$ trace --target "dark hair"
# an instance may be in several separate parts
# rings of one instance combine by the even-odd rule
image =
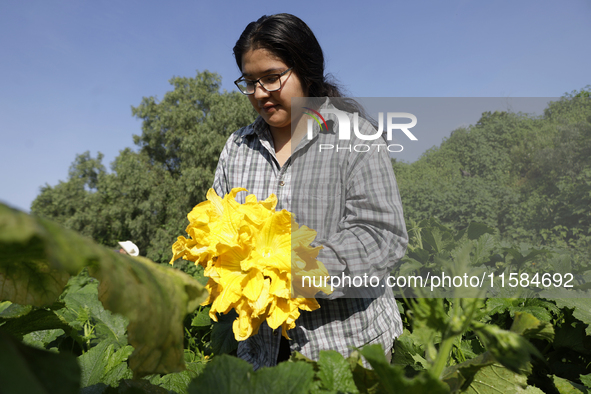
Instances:
[[[359,112],[362,117],[365,112],[354,100],[345,98],[336,83],[332,81],[330,76],[325,75],[325,63],[322,49],[315,36],[306,23],[294,15],[284,13],[268,16],[263,16],[256,21],[249,23],[234,46],[233,51],[238,68],[242,71],[242,56],[250,50],[259,49],[265,49],[281,59],[288,67],[292,67],[302,84],[302,88],[309,97],[318,97],[343,98],[334,103],[337,108],[350,112]]]

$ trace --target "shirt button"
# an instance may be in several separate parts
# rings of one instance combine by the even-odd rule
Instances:
[[[274,330],[273,333],[274,336],[277,336],[278,334],[278,330]]]
[[[285,184],[285,182],[284,181],[280,181],[279,184],[280,186],[284,186]]]

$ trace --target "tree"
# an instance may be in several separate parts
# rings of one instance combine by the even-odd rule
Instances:
[[[429,150],[417,161],[411,164],[393,163],[399,186],[406,219],[420,220],[435,217],[458,230],[475,221],[483,222],[499,229],[502,236],[512,240],[558,245],[576,245],[581,248],[591,244],[589,205],[591,161],[591,100],[588,89],[573,92],[548,105],[543,116],[537,117],[505,112],[485,112],[475,125],[455,130],[440,146]]]
[[[55,186],[45,185],[32,205],[31,212],[57,221],[108,246],[115,246],[117,241],[130,239],[137,244],[142,254],[155,261],[166,262],[171,258],[171,245],[187,225],[186,214],[198,203],[204,200],[206,192],[211,186],[218,158],[225,142],[231,133],[253,121],[256,115],[247,99],[238,92],[220,92],[221,78],[216,74],[205,71],[192,78],[176,77],[169,80],[174,90],[166,93],[160,102],[154,97],[144,97],[138,107],[132,107],[132,114],[143,121],[142,134],[134,136],[134,142],[139,148],[138,152],[128,148],[122,150],[111,166],[111,173],[107,172],[102,164],[102,153],[95,159],[87,152],[77,156],[70,169],[68,180]]]

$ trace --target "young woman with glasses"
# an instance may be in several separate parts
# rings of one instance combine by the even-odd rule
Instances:
[[[235,83],[241,92],[246,95],[259,115],[255,122],[233,133],[228,140],[220,156],[213,186],[218,195],[223,196],[236,186],[245,188],[260,200],[274,193],[278,199],[277,210],[286,209],[295,214],[297,222],[318,231],[314,245],[323,245],[317,260],[323,262],[331,275],[372,275],[378,277],[381,284],[406,250],[407,238],[398,191],[387,150],[383,149],[362,155],[349,151],[319,152],[310,146],[334,135],[335,121],[327,121],[329,130],[316,130],[314,140],[292,138],[292,118],[299,122],[293,129],[306,126],[303,107],[292,104],[292,98],[310,97],[315,110],[336,108],[350,114],[357,112],[363,119],[364,111],[355,101],[343,98],[339,88],[325,77],[323,52],[311,29],[301,19],[289,14],[264,16],[247,26],[234,47],[235,58],[242,75]],[[312,359],[318,359],[320,350],[335,350],[347,357],[354,348],[369,344],[381,344],[387,357],[391,356],[394,339],[402,333],[402,322],[391,290],[379,287],[361,295],[346,289],[335,289],[332,295],[318,299],[320,309],[310,312],[302,311],[295,329],[288,331],[289,341],[277,330],[272,330],[264,322],[257,334],[239,343],[238,356],[252,363],[255,368],[274,365],[288,358],[292,351],[298,351]],[[371,123],[360,119],[360,126],[376,134]],[[241,192],[236,199],[243,204],[247,193]]]

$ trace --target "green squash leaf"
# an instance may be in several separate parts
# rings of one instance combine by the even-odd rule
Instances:
[[[543,339],[551,342],[554,338],[554,331],[553,327],[550,323],[541,321],[529,313],[522,313],[516,312],[514,320],[510,330],[527,338],[532,338]]]
[[[513,372],[506,368],[498,364],[493,364],[479,370],[475,375],[471,384],[463,393],[474,394],[489,394],[512,393],[517,393],[522,392],[527,386],[527,376]]]
[[[560,394],[577,394],[586,393],[587,391],[584,386],[559,377],[554,375],[552,375],[553,381],[556,388]]]
[[[471,222],[467,229],[468,238],[471,240],[478,240],[482,235],[487,234],[494,235],[495,232],[493,228],[483,223]]]
[[[454,392],[466,390],[472,383],[476,374],[482,369],[495,363],[495,359],[489,352],[485,352],[477,357],[456,365],[451,366],[446,368],[442,374],[441,380],[445,382],[450,388],[451,392]]]
[[[515,332],[504,330],[494,325],[484,324],[472,321],[472,328],[486,348],[497,361],[507,368],[514,372],[519,373],[528,370],[533,355],[542,359],[542,356],[536,347],[535,347],[526,339]]]
[[[587,324],[586,331],[586,335],[591,335],[591,299],[587,298],[565,298],[563,299],[555,299],[556,305],[560,308],[566,307],[570,309],[574,309],[573,316],[578,319]]]
[[[435,394],[438,393],[448,393],[449,389],[447,385],[426,371],[422,371],[411,379],[405,377],[404,369],[390,365],[387,360],[380,345],[370,345],[364,347],[360,352],[370,364],[379,380],[382,388],[387,393],[403,393],[410,393],[414,394],[424,392]]]
[[[54,312],[78,330],[82,330],[85,324],[92,326],[93,332],[94,342],[108,341],[115,344],[117,348],[127,345],[126,329],[129,322],[126,318],[120,315],[114,314],[109,311],[104,309],[103,305],[98,298],[98,281],[85,275],[81,274],[70,279],[65,292],[61,297],[66,306]]]
[[[70,333],[71,327],[53,311],[44,308],[40,308],[34,310],[27,314],[13,319],[8,319],[2,327],[6,332],[20,339],[25,335],[40,330],[60,329]]]
[[[215,394],[222,393],[250,393],[250,378],[253,373],[253,368],[248,362],[228,355],[220,355],[215,357],[206,366],[202,374],[192,381],[189,386],[188,391],[190,393],[208,394],[209,393]]]
[[[580,375],[580,379],[587,389],[591,389],[591,374],[586,374],[588,375]]]
[[[173,392],[180,394],[186,394],[188,386],[192,380],[202,373],[206,365],[204,362],[191,362],[186,364],[187,369],[185,371],[167,374],[162,376],[154,376],[149,378],[149,381],[153,384]]]
[[[230,354],[236,350],[238,345],[233,332],[232,326],[233,322],[237,316],[235,310],[231,310],[228,314],[218,315],[218,322],[214,323],[211,335],[211,344],[214,354]]]
[[[99,278],[98,295],[105,308],[113,312],[122,314],[129,319],[128,332],[129,343],[136,349],[130,358],[129,363],[135,377],[156,373],[169,373],[184,370],[183,342],[184,338],[183,321],[186,314],[192,312],[206,297],[204,287],[188,275],[168,267],[156,264],[144,258],[136,258],[116,253],[56,224],[41,218],[35,218],[0,204],[0,299],[24,305],[28,304],[39,307],[51,305],[62,292],[70,276],[78,274],[84,267],[88,267],[90,275]]]
[[[213,322],[209,316],[210,305],[205,307],[201,307],[195,315],[192,321],[191,326],[198,327],[206,327],[210,326]]]
[[[255,372],[248,362],[229,355],[215,356],[207,365],[202,373],[190,383],[188,393],[209,394],[227,393],[280,394],[307,394],[312,387],[314,372],[312,365],[306,362],[285,362],[271,368],[263,368]]]
[[[44,330],[32,332],[28,334],[23,337],[23,343],[27,345],[41,349],[46,349],[48,345],[59,337],[65,333],[62,329],[51,329],[49,330]]]
[[[283,362],[272,368],[263,368],[255,372],[252,377],[251,384],[251,392],[265,394],[308,394],[311,388],[314,376],[313,366],[303,362],[291,363],[293,362]]]
[[[78,394],[80,386],[80,368],[74,356],[67,354],[58,354],[30,347],[19,342],[2,331],[0,331],[0,386],[3,393],[52,394]]]
[[[12,319],[20,317],[25,315],[29,313],[33,308],[29,305],[24,305],[14,304],[9,301],[5,301],[0,304],[0,321],[4,321],[6,319]]]
[[[131,372],[127,367],[126,361],[133,350],[130,345],[115,351],[114,344],[105,341],[92,348],[78,358],[82,370],[81,377],[81,387],[91,386],[100,383],[104,383],[108,385],[116,385],[119,380],[125,378],[131,378]]]
[[[349,363],[344,358],[341,354],[335,351],[330,350],[328,351],[321,351],[318,360],[319,371],[317,375],[320,378],[323,388],[333,391],[351,393],[357,393],[359,392],[355,385],[355,384]]]

